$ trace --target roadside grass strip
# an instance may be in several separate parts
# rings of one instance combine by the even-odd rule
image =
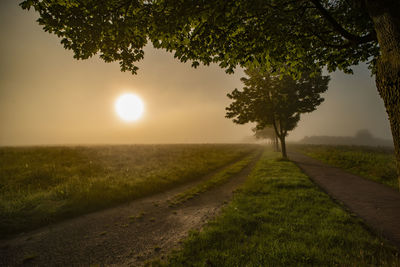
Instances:
[[[221,171],[217,173],[209,179],[183,192],[176,195],[170,200],[169,206],[172,207],[176,206],[191,199],[200,194],[215,187],[225,183],[232,177],[240,172],[247,166],[251,163],[258,154],[259,153],[253,153],[247,156],[240,160],[230,165]]]
[[[324,162],[330,165],[344,169],[354,174],[359,175],[365,178],[391,187],[399,191],[399,182],[397,176],[396,162],[394,152],[392,149],[379,147],[344,146],[312,145],[296,145],[293,147],[311,157]]]
[[[310,180],[293,162],[278,160],[278,154],[266,150],[244,185],[238,192],[231,203],[225,207],[221,215],[205,226],[201,232],[197,231],[191,232],[180,250],[172,253],[166,261],[153,261],[148,264],[155,266],[313,266],[400,266],[398,251],[389,243],[369,230],[359,218],[353,216],[310,181]]]

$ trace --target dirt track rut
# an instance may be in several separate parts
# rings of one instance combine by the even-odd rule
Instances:
[[[135,266],[140,265],[147,260],[157,257],[162,257],[172,249],[177,247],[179,243],[187,234],[190,229],[199,229],[211,218],[215,216],[226,202],[230,200],[235,189],[243,183],[260,156],[260,151],[252,162],[239,173],[235,175],[226,183],[210,190],[176,207],[169,207],[168,199],[196,184],[185,185],[166,192],[137,200],[125,205],[89,214],[28,233],[22,234],[15,238],[1,241],[1,248],[0,266],[14,266],[23,264],[38,266],[86,266],[96,264],[102,265]]]

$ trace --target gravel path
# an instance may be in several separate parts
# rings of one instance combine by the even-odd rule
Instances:
[[[143,264],[146,260],[154,258],[163,258],[165,254],[178,246],[180,241],[187,236],[188,230],[201,228],[208,220],[218,214],[221,207],[230,200],[235,189],[243,183],[261,154],[259,154],[253,161],[238,174],[232,177],[227,183],[203,193],[188,201],[173,208],[169,207],[168,199],[200,182],[210,178],[213,173],[206,176],[197,182],[178,187],[172,190],[135,201],[118,207],[89,214],[28,233],[22,234],[12,239],[0,241],[0,266],[17,266],[21,265],[44,266],[82,266],[97,265],[135,266]]]
[[[400,249],[400,193],[389,187],[360,177],[346,172],[338,168],[333,167],[299,153],[288,153],[289,158],[295,162],[311,179],[333,198],[346,206],[353,212],[359,216],[375,231],[379,234],[381,234],[389,240]]]

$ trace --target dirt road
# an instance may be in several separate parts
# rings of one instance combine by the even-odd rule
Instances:
[[[23,264],[38,266],[87,266],[95,264],[104,265],[133,266],[140,265],[147,260],[157,257],[162,257],[172,249],[178,246],[180,241],[185,237],[190,229],[199,229],[211,218],[215,216],[226,202],[230,200],[235,189],[242,184],[259,158],[259,153],[252,162],[239,173],[230,178],[228,182],[220,186],[207,191],[180,205],[171,208],[168,201],[177,194],[184,191],[200,182],[210,178],[211,174],[197,182],[178,187],[169,191],[134,201],[128,204],[86,215],[28,233],[22,234],[13,239],[0,241],[0,266],[14,266]]]

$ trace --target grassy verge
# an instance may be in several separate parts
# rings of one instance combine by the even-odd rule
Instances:
[[[258,163],[244,186],[216,220],[210,223],[200,232],[193,232],[184,243],[182,249],[174,253],[168,258],[168,262],[151,262],[155,266],[161,265],[178,266],[334,266],[400,266],[399,259],[395,248],[387,244],[384,240],[369,232],[359,219],[353,217],[321,191],[291,162],[277,160],[278,154],[266,151]]]
[[[391,149],[367,147],[351,146],[338,146],[316,145],[297,145],[293,147],[309,156],[320,160],[328,164],[344,169],[348,171],[379,183],[387,185],[397,190],[399,189],[397,176],[396,163],[394,153]]]
[[[0,148],[0,238],[11,234],[36,228],[60,220],[107,207],[164,190],[185,182],[196,179],[213,170],[246,155],[258,147],[248,145],[136,145],[132,146],[65,147],[36,147]]]
[[[228,166],[224,169],[219,172],[209,179],[185,191],[174,196],[170,201],[170,206],[175,206],[180,204],[194,197],[199,194],[226,182],[234,175],[238,173],[244,169],[255,158],[256,154],[252,154],[244,158],[243,159]]]

